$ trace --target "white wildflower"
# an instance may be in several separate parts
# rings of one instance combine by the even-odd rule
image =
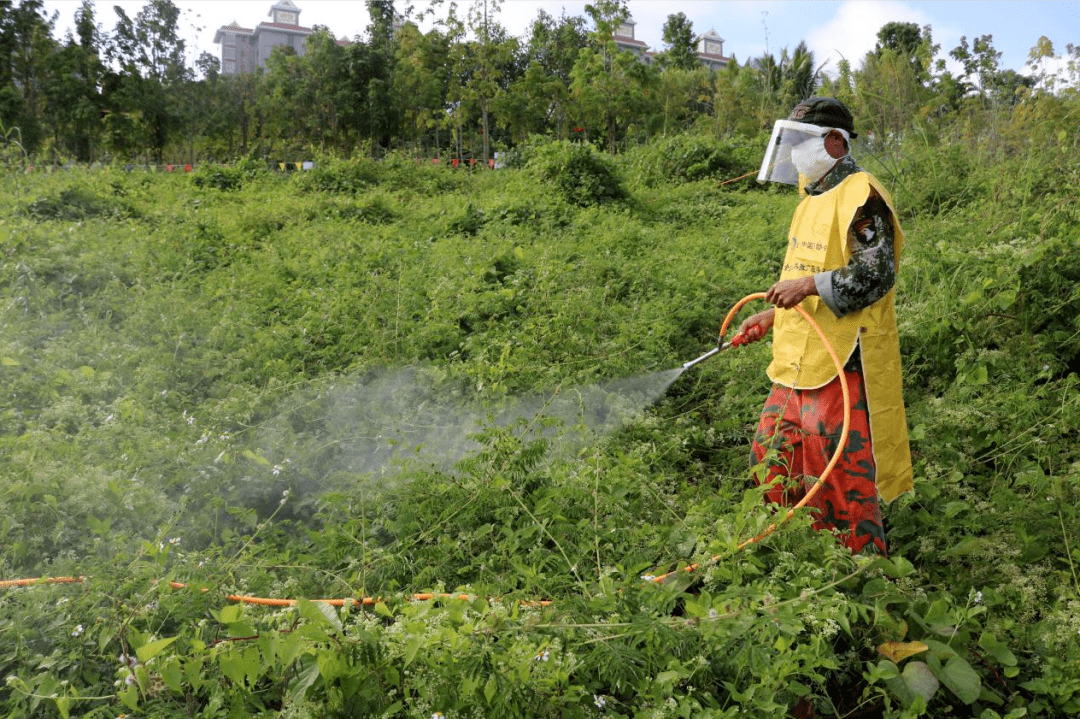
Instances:
[[[596,707],[602,709],[603,709],[606,704],[606,700],[604,696],[594,694],[593,700]]]
[[[82,624],[78,624],[71,633],[71,636],[76,637],[80,636],[84,632],[84,628]]]
[[[545,662],[549,661],[549,650],[544,650],[536,656],[536,661],[541,661]]]

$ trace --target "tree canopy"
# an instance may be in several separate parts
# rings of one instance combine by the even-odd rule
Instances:
[[[9,138],[16,132],[21,150],[43,161],[221,161],[248,155],[277,160],[318,152],[380,155],[392,150],[486,160],[536,135],[579,139],[618,153],[652,136],[693,130],[720,135],[760,133],[797,101],[816,92],[831,92],[848,102],[878,140],[898,137],[945,109],[958,114],[973,102],[1016,105],[1068,85],[1068,72],[1029,74],[1003,68],[991,34],[964,39],[946,54],[962,68],[955,76],[947,70],[929,28],[896,21],[881,26],[874,49],[860,60],[842,63],[836,76],[826,76],[805,43],[710,71],[698,59],[693,25],[682,11],[669,15],[663,27],[664,48],[654,56],[621,50],[614,37],[629,15],[625,0],[597,0],[586,5],[584,16],[553,17],[540,10],[525,38],[510,37],[498,20],[501,2],[476,0],[462,12],[456,6],[422,33],[411,6],[398,15],[390,2],[367,0],[371,23],[368,36],[344,42],[321,27],[308,37],[304,53],[276,47],[265,67],[246,75],[222,75],[216,56],[206,51],[191,60],[183,37],[184,17],[172,0],[149,0],[137,14],[115,7],[115,29],[107,34],[94,0],[84,0],[76,14],[75,32],[60,40],[40,0],[0,1],[0,122]],[[1044,37],[1033,46],[1033,63],[1057,56]]]

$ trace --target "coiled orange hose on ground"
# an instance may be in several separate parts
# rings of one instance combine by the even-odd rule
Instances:
[[[828,464],[814,485],[799,503],[790,508],[779,522],[774,522],[760,534],[739,544],[736,549],[740,550],[760,541],[774,532],[789,519],[815,495],[839,459],[846,446],[850,421],[850,396],[842,364],[821,328],[801,306],[795,306],[795,310],[805,318],[821,339],[837,369],[844,401],[844,415],[840,441]],[[0,581],[0,589],[46,584],[77,583],[84,581],[84,577],[51,577]],[[232,602],[274,607],[287,607],[297,605],[298,599],[277,599],[231,594],[225,598]],[[695,571],[705,565],[720,560],[724,555],[718,553],[704,562],[692,564],[662,575],[648,578],[652,583],[663,583],[681,574]],[[317,599],[312,601],[337,606],[373,606],[383,600],[371,596],[347,599]],[[722,341],[735,314],[748,302],[766,297],[764,292],[747,295],[732,307],[721,326],[719,336]],[[465,594],[433,593],[417,593],[404,596],[409,601],[429,601],[435,599],[458,599],[470,601],[476,598]],[[551,606],[551,600],[523,600],[518,602],[523,606]],[[174,581],[169,583],[172,588],[187,588],[186,584]],[[496,597],[490,601],[499,601]]]

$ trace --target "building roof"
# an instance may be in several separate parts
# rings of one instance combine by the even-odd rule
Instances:
[[[289,11],[299,12],[299,8],[289,0],[281,0],[273,5],[268,13],[268,16],[272,16],[273,10],[277,9]]]
[[[314,29],[295,25],[276,23],[260,22],[255,31],[262,29],[271,29],[306,34],[310,34],[314,32]]]
[[[618,44],[623,45],[629,45],[641,48],[648,48],[648,45],[644,42],[628,36],[620,35],[613,35],[612,39]]]
[[[216,31],[213,43],[217,44],[223,42],[225,33],[232,33],[246,35],[251,35],[255,32],[253,29],[241,27],[235,20],[229,25],[223,26]]]

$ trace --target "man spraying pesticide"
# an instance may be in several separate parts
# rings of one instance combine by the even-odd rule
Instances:
[[[804,497],[820,476],[839,442],[845,405],[839,375],[823,340],[793,308],[800,305],[818,324],[843,365],[848,388],[850,421],[844,452],[807,505],[814,509],[814,528],[834,530],[849,550],[887,553],[879,496],[887,502],[912,489],[912,472],[901,381],[899,345],[894,310],[894,286],[904,237],[889,194],[876,179],[856,165],[850,154],[849,139],[856,137],[852,115],[844,104],[833,98],[813,97],[798,104],[786,120],[776,121],[758,179],[796,185],[803,197],[792,219],[781,277],[764,295],[774,307],[745,319],[731,345],[761,340],[771,328],[773,357],[767,371],[774,387],[765,403],[752,445],[751,462],[768,468],[759,483],[769,484],[766,500],[789,507]]]

